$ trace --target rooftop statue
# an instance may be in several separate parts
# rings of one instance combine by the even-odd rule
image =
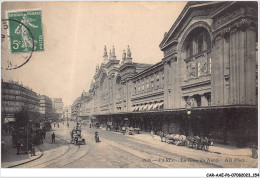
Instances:
[[[125,50],[123,50],[123,54],[122,59],[125,60],[126,58],[126,54]]]
[[[107,49],[105,44],[104,49],[104,56],[107,56]]]
[[[113,44],[112,53],[113,58],[115,55],[115,49]]]
[[[128,44],[127,53],[127,58],[131,58],[131,53],[129,45]]]
[[[111,48],[110,50],[109,57],[110,61],[112,58]]]

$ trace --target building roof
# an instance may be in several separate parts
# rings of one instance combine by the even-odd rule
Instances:
[[[138,73],[152,66],[152,64],[136,63],[134,63],[136,66],[136,73]]]
[[[171,36],[173,32],[174,32],[176,28],[182,20],[189,10],[193,7],[203,6],[215,4],[219,4],[219,6],[226,3],[230,3],[229,2],[225,2],[217,1],[219,2],[209,1],[190,1],[192,2],[188,2],[172,26],[168,32],[166,33],[165,34],[163,39],[159,46],[162,50],[166,44],[168,40]]]
[[[151,65],[145,69],[141,71],[132,77],[132,79],[133,79],[142,75],[160,66],[163,64],[162,61],[159,62],[153,65]]]

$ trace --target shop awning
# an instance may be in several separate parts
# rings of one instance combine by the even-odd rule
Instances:
[[[143,109],[143,110],[147,110],[147,109],[149,106],[150,105],[145,105]]]
[[[154,105],[155,104],[151,104],[148,106],[148,110],[152,110],[152,109]]]
[[[163,109],[164,102],[159,103],[159,106],[157,107],[161,108],[162,107]]]
[[[158,103],[154,104],[154,105],[153,109],[157,109],[159,105],[159,103]]]
[[[15,121],[15,118],[5,118],[4,123],[7,123]]]
[[[139,111],[141,106],[137,106],[135,110],[135,111]]]

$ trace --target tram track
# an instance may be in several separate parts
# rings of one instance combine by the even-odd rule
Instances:
[[[141,161],[149,163],[147,166],[149,165],[153,167],[170,168],[178,167],[183,168],[191,168],[192,162],[183,163],[179,160],[184,159],[191,159],[186,156],[160,149],[158,146],[152,147],[146,143],[140,142],[140,140],[125,139],[121,137],[116,137],[116,141],[110,134],[104,134],[104,135],[100,132],[102,136],[100,141],[107,145],[108,145],[114,149],[118,150],[119,152],[126,153],[131,157],[133,156]],[[42,151],[43,155],[41,159],[36,160],[30,163],[24,165],[23,167],[42,168],[68,168],[76,166],[76,167],[80,164],[76,163],[81,160],[84,162],[84,157],[89,154],[93,160],[93,152],[92,152],[94,145],[91,140],[86,141],[86,145],[75,146],[70,144],[68,137],[63,138],[61,135],[57,135],[57,139],[55,143],[56,147],[53,145],[51,146],[53,150],[48,149],[48,145],[47,144],[47,149]],[[218,167],[220,166],[212,163],[208,163],[198,162],[196,166],[200,167]],[[87,138],[91,138],[94,136],[83,129],[83,135]],[[46,139],[46,142],[50,145],[52,144],[50,139]],[[171,161],[165,161],[162,159],[171,157]],[[61,154],[61,150],[64,151]]]
[[[53,167],[62,168],[72,164],[77,161],[85,157],[89,152],[92,147],[92,145],[88,142],[86,142],[86,145],[90,146],[89,147],[86,153],[83,149],[80,153],[83,145],[72,147],[75,145],[71,145],[70,142],[67,141],[61,138],[59,139],[62,140],[68,144],[68,149],[62,154],[57,157],[50,159],[34,166],[32,167],[38,167],[42,165],[45,165],[42,167],[50,167],[55,168]],[[76,157],[76,159],[71,159],[74,157]],[[57,165],[57,164],[62,164],[58,166]],[[77,155],[80,154],[79,156]],[[74,149],[75,148],[77,149]],[[71,160],[73,161],[70,161]],[[48,164],[49,163],[51,164]],[[66,164],[63,164],[64,163]]]
[[[14,166],[17,168],[53,168],[57,167],[58,168],[62,168],[70,165],[85,157],[89,152],[92,148],[92,144],[88,142],[86,142],[87,150],[85,146],[85,145],[81,145],[77,146],[72,145],[68,139],[64,138],[63,139],[60,135],[56,135],[56,143],[52,143],[50,138],[48,137],[47,136],[45,142],[47,147],[46,149],[42,148],[45,146],[41,145],[37,148],[41,151],[42,154],[41,159],[39,159],[20,165]],[[52,147],[53,151],[48,150],[48,145],[52,145]],[[66,150],[60,154],[61,150]],[[60,155],[56,156],[54,156],[58,154]]]
[[[184,167],[188,168],[192,167],[194,161],[198,166],[199,167],[210,167],[215,167],[221,168],[221,166],[220,165],[209,162],[204,162],[196,159],[192,159],[192,158],[174,153],[164,150],[161,149],[157,147],[156,149],[161,151],[156,152],[155,150],[150,148],[150,146],[142,143],[138,143],[138,142],[132,140],[133,143],[134,141],[134,144],[129,143],[121,144],[117,143],[106,135],[107,136],[102,138],[105,143],[117,148],[128,153],[145,160],[152,161],[149,163],[152,163],[160,166],[161,167],[169,168],[178,167],[182,168]],[[188,161],[184,163],[180,160],[188,160]],[[167,161],[166,158],[169,158],[169,154],[171,159]],[[136,145],[140,145],[142,147],[140,147]],[[90,135],[89,133],[86,134]]]
[[[62,143],[67,143],[68,145],[68,146],[65,152],[58,156],[48,160],[32,166],[32,168],[38,166],[45,164],[54,160],[58,159],[63,156],[67,154],[69,151],[71,146],[68,141],[64,140],[66,139],[58,138],[64,142]],[[43,157],[45,155],[44,152],[45,151],[41,151],[43,152]],[[61,144],[54,143],[57,145],[61,145]],[[48,155],[52,157],[54,155]],[[56,146],[58,147],[60,146]]]
[[[61,168],[65,167],[66,166],[70,165],[76,162],[77,161],[78,161],[83,158],[89,153],[93,146],[91,146],[93,145],[88,142],[85,143],[87,144],[88,143],[89,148],[88,148],[87,152],[86,152],[78,158],[73,160],[73,161],[70,162],[60,167]]]
[[[47,154],[46,155],[44,149],[40,148],[42,147],[42,145],[38,146],[38,148],[41,152],[42,154],[41,158],[24,164],[22,165],[18,165],[15,167],[30,168],[34,168],[41,165],[52,161],[60,157],[61,157],[66,154],[69,150],[70,146],[66,140],[59,137],[56,137],[60,139],[58,140],[62,142],[60,143],[51,143],[51,141],[46,138],[45,142],[48,144],[55,144],[56,146],[56,148],[61,148],[62,144],[66,143],[67,147],[66,151],[59,155],[60,156],[53,157],[53,156],[52,152]],[[43,159],[45,159],[50,158],[51,156],[51,159],[46,160],[48,161],[43,161]]]
[[[115,143],[111,143],[115,141],[112,140],[107,138],[102,138],[103,142],[107,144],[116,149],[120,150],[140,159],[144,159],[143,160],[147,158],[148,157],[141,156],[141,154],[136,152],[137,151],[132,151],[131,149],[127,148],[124,146],[120,144]],[[150,163],[161,167],[163,168],[166,166],[163,166],[160,164],[154,162],[150,162]],[[84,134],[89,136],[90,138],[91,136],[90,134],[85,132]],[[110,142],[107,141],[110,140]]]

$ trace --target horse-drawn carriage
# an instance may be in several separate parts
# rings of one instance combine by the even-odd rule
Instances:
[[[85,144],[85,139],[82,138],[81,131],[80,129],[73,129],[71,132],[71,144],[78,145],[85,145],[86,143]]]
[[[165,139],[167,143],[171,143],[176,145],[179,146],[185,146],[186,137],[185,135],[173,134],[167,134],[165,137],[167,138]]]
[[[173,144],[177,146],[186,146],[186,147],[198,150],[208,151],[209,150],[209,146],[212,146],[213,144],[213,140],[206,137],[191,136],[187,136],[178,134],[166,134],[163,132],[158,130],[157,135],[161,137],[161,141],[169,144]]]
[[[134,129],[131,127],[127,127],[126,130],[126,134],[129,135],[134,135]]]

